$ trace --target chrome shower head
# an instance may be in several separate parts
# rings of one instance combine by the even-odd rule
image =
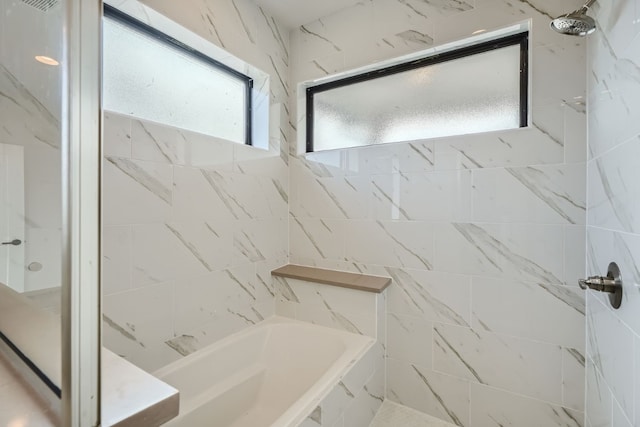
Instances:
[[[552,29],[561,34],[577,36],[585,36],[594,32],[596,28],[595,20],[587,15],[589,8],[596,0],[589,0],[583,7],[577,10],[558,17],[552,21],[550,25]]]

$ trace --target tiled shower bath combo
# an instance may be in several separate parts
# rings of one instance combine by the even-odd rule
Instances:
[[[289,419],[303,427],[436,426],[595,427],[640,426],[640,326],[637,311],[640,296],[633,284],[640,283],[634,190],[625,193],[625,179],[632,180],[640,131],[631,111],[637,111],[640,1],[597,1],[588,13],[597,19],[598,29],[589,39],[563,36],[548,29],[552,18],[582,6],[581,1],[525,0],[363,0],[343,10],[290,30],[251,0],[196,0],[190,8],[169,0],[149,0],[144,3],[211,42],[270,74],[269,150],[261,150],[106,111],[104,127],[104,345],[145,370],[162,375],[216,346],[284,318],[348,332],[368,341],[359,359],[326,381],[326,387]],[[301,154],[296,144],[305,114],[298,109],[299,84],[469,37],[472,32],[506,27],[530,19],[531,120],[529,128]],[[390,278],[390,286],[378,294],[271,275],[272,271],[288,263]],[[620,263],[624,279],[632,285],[616,314],[601,295],[590,293],[587,305],[577,279],[606,272],[606,264],[615,259]],[[619,339],[610,338],[605,329],[615,330]]]

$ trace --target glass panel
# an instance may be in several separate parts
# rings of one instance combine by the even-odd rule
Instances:
[[[104,21],[103,83],[104,109],[201,133],[244,144],[245,136],[246,82],[218,69],[150,36],[107,17]]]
[[[448,136],[516,128],[520,127],[520,44],[482,53],[324,91],[315,93],[313,114],[314,122],[313,146],[315,151]]]
[[[62,28],[63,14],[62,2],[55,0],[40,1],[33,0],[0,0],[0,242],[0,317],[1,347],[14,345],[30,359],[53,384],[52,390],[61,385],[60,359],[60,293],[62,256],[61,247],[62,210],[61,113],[62,108],[61,89]]]

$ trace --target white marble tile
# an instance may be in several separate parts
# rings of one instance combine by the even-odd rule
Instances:
[[[126,158],[131,158],[132,149],[131,148],[131,124],[132,120],[128,117],[105,111],[103,121],[103,155]]]
[[[520,224],[475,224],[456,223],[439,225],[435,230],[436,238],[436,255],[435,270],[491,277],[520,279],[548,284],[559,284],[563,282],[564,267],[563,262],[564,240],[561,226],[550,225]]]
[[[372,216],[377,219],[384,220],[419,220],[440,221],[451,220],[464,222],[471,219],[471,173],[467,171],[457,171],[453,172],[439,172],[422,174],[406,173],[387,175],[375,175],[371,176],[372,206]]]
[[[388,332],[386,345],[387,351],[387,357],[406,363],[421,366],[432,366],[432,340],[433,323],[416,318],[394,314],[387,315]]]
[[[288,220],[281,218],[276,218],[272,219],[242,220],[236,223],[233,238],[233,256],[234,264],[241,264],[247,262],[254,262],[263,261],[268,259],[283,258],[287,256],[288,236]],[[228,246],[222,250],[228,252]]]
[[[481,134],[437,140],[435,144],[435,170],[468,169],[499,167],[522,167],[530,165],[536,165],[562,163],[564,156],[564,148],[561,142],[557,141],[535,128]]]
[[[368,427],[375,416],[384,399],[384,382],[385,384],[384,368],[374,373],[357,395],[351,404],[346,410],[344,414],[344,421],[345,425],[356,427]]]
[[[170,218],[173,201],[172,193],[173,171],[169,165],[155,163],[135,161],[123,158],[107,157],[103,163],[104,184],[103,189],[104,225],[117,225],[160,222]]]
[[[623,322],[638,335],[640,335],[640,319],[637,314],[637,308],[640,304],[640,236],[632,234],[614,232],[597,228],[589,227],[588,232],[588,255],[589,267],[588,276],[597,275],[606,275],[608,265],[612,260],[617,263],[623,276],[623,298],[621,307],[615,311],[615,316]],[[609,306],[608,296],[602,293],[591,292],[590,296]]]
[[[174,221],[211,220],[225,220],[236,219],[230,207],[225,200],[221,191],[215,183],[209,176],[206,170],[186,167],[174,167],[173,182],[173,207],[171,215]]]
[[[588,197],[589,203],[589,225],[632,233],[640,232],[639,200],[640,188],[627,184],[638,180],[638,169],[635,161],[640,155],[640,137],[635,137],[605,155],[590,163],[588,169],[589,191]]]
[[[388,312],[396,314],[414,316],[425,320],[464,326],[470,325],[471,319],[470,315],[471,305],[471,278],[467,276],[424,270],[402,269],[387,267],[385,273],[393,279],[391,286],[387,289],[388,301]]]
[[[600,302],[589,298],[588,303],[589,311],[587,315],[587,353],[611,390],[614,397],[628,416],[632,418],[634,409],[634,380],[631,374],[634,363],[633,345],[635,337],[631,330],[616,317],[612,309],[606,307]]]
[[[635,353],[634,357],[635,363],[635,386],[634,390],[635,414],[635,422],[637,425],[640,421],[640,405],[638,402],[640,398],[640,336],[637,336],[635,342]]]
[[[368,216],[368,197],[370,182],[364,177],[335,177],[317,178],[308,173],[296,174],[295,169],[291,179],[297,182],[298,192],[292,196],[292,212],[300,217],[311,216],[332,219],[343,218],[354,219],[364,218]]]
[[[103,250],[102,265],[103,272],[102,281],[102,285],[103,295],[107,295],[132,288],[133,260],[133,232],[131,226],[108,226],[103,228],[102,233]]]
[[[559,346],[477,331],[467,328],[436,324],[434,328],[434,370],[474,382],[496,387],[516,393],[558,404],[562,404],[562,350]]]
[[[387,398],[393,401],[436,417],[459,426],[469,426],[469,382],[434,372],[422,367],[408,364],[388,358],[387,369]]]
[[[571,288],[577,289],[577,279],[585,276],[587,269],[585,251],[587,244],[586,228],[583,226],[564,226],[564,284]]]
[[[211,261],[207,261],[208,257],[202,256],[203,251],[192,244],[174,227],[169,224],[146,224],[142,225],[135,225],[133,229],[133,286],[138,287],[173,280],[179,278],[183,279],[202,275],[212,271]],[[210,245],[210,242],[204,241],[203,245]],[[215,242],[215,236],[210,238]]]
[[[393,402],[386,399],[369,427],[395,427],[399,426],[408,427],[451,427],[455,425],[443,421],[439,419]]]
[[[434,170],[434,142],[430,141],[414,141],[414,142],[394,144],[387,144],[367,147],[360,150],[364,159],[366,171],[371,174],[413,173],[429,172]]]
[[[332,220],[297,218],[292,216],[289,221],[290,245],[290,253],[300,258],[321,259],[344,259],[346,224],[344,221]]]
[[[584,351],[571,348],[563,348],[562,372],[563,398],[562,402],[563,406],[583,412],[585,411],[585,370],[586,366]]]
[[[584,415],[580,412],[537,400],[531,399],[492,388],[484,385],[471,383],[471,426],[509,425],[523,427],[555,426],[582,427]]]
[[[132,151],[131,155],[133,159],[160,163],[177,164],[185,164],[186,141],[182,138],[178,138],[178,129],[162,125],[147,121],[133,120],[131,126]]]
[[[473,277],[472,326],[476,329],[575,348],[583,352],[585,347],[585,303],[583,291],[562,286],[523,282],[516,279],[502,279]]]
[[[612,427],[634,427],[634,426],[627,416],[624,411],[620,406],[618,402],[614,398],[613,406]]]
[[[434,258],[434,225],[428,222],[414,221],[393,222],[387,221],[351,221],[346,231],[346,249],[345,260],[353,262],[374,264],[397,267],[432,269]]]
[[[163,283],[105,296],[103,300],[103,320],[104,330],[112,335],[117,335],[120,340],[127,343],[131,347],[146,349],[173,336],[173,317],[174,283]],[[120,354],[120,349],[111,350]],[[140,307],[146,307],[142,311]]]
[[[611,427],[612,415],[612,398],[611,393],[605,381],[596,367],[590,359],[587,359],[586,370],[586,390],[585,397],[586,417],[591,427]]]
[[[540,166],[521,168],[478,170],[473,171],[473,221],[482,222],[520,222],[554,224],[584,224],[586,220],[586,168],[584,164],[573,164],[557,166]]]
[[[350,309],[340,311],[334,308],[325,300],[321,294],[318,295],[310,301],[308,297],[304,303],[298,301],[297,291],[297,287],[283,288],[282,282],[278,281],[276,287],[277,292],[282,296],[278,298],[276,305],[276,312],[280,315],[291,317],[299,320],[332,328],[344,330],[352,333],[374,337],[376,336],[375,301],[372,301],[370,310],[372,313],[363,314],[355,312]],[[295,300],[290,300],[292,295]]]
[[[256,283],[255,277],[251,265],[213,272],[190,280],[182,280],[176,284],[176,293],[174,302],[175,308],[175,331],[177,335],[185,334],[201,325],[208,323],[223,314],[228,314],[270,298],[265,293]]]

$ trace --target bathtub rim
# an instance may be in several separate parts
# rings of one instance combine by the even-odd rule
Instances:
[[[169,364],[151,373],[156,377],[160,379],[173,373],[195,361],[199,360],[225,347],[232,345],[250,335],[260,333],[261,329],[280,324],[291,324],[318,329],[337,335],[342,339],[352,341],[332,364],[302,395],[280,414],[270,427],[282,427],[297,426],[307,418],[318,406],[322,401],[372,348],[377,342],[374,338],[320,325],[280,316],[274,315],[256,324],[220,339],[185,357]],[[180,418],[183,414],[179,414],[176,420]]]

